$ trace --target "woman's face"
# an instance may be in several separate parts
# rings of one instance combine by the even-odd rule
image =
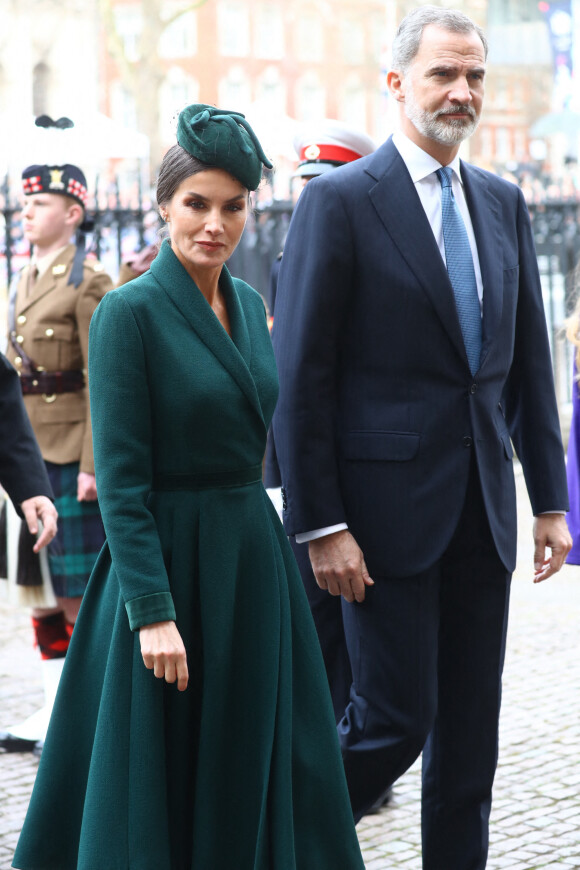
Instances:
[[[171,200],[161,211],[167,221],[172,249],[184,267],[191,273],[220,268],[236,248],[244,228],[248,211],[248,191],[241,183],[223,169],[211,169],[194,174],[183,181],[176,190]]]

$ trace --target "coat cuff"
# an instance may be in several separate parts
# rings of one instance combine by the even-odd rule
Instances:
[[[132,631],[137,630],[143,626],[164,621],[176,621],[176,616],[175,609],[171,593],[167,592],[162,592],[143,596],[133,599],[125,603],[126,609],[128,615],[130,627]]]

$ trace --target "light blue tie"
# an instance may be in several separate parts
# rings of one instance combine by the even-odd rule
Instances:
[[[455,201],[451,183],[452,170],[448,167],[441,167],[436,172],[442,187],[442,221],[447,271],[454,291],[456,305],[471,373],[475,374],[479,368],[482,342],[482,319],[472,255],[464,222]]]

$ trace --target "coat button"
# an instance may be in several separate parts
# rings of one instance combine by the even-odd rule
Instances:
[[[45,331],[45,335],[50,338],[52,338],[54,334],[54,330],[51,328],[47,328]]]
[[[472,383],[470,387],[470,392],[472,395],[476,393],[478,387],[476,383]]]
[[[17,320],[17,324],[22,325],[24,325],[25,324],[27,319],[25,315],[21,314],[22,315],[18,315]]]
[[[471,447],[473,443],[472,438],[469,436],[464,436],[462,440],[463,440],[463,446],[467,448]]]
[[[14,365],[17,366],[21,366],[22,364],[22,359],[20,356],[16,356],[14,360]]]
[[[16,338],[16,342],[20,344],[22,344],[24,341],[24,337],[21,335],[17,335]]]

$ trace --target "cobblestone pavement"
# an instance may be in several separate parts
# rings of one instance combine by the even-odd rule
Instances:
[[[523,481],[518,475],[520,520],[518,568],[513,581],[511,616],[505,672],[500,755],[492,815],[489,870],[580,870],[580,693],[580,567],[566,566],[560,575],[537,587],[532,584],[531,518]],[[367,870],[420,870],[419,796],[420,770],[419,762],[396,784],[391,804],[377,815],[363,819],[358,828]],[[28,616],[0,602],[0,726],[23,718],[40,705],[41,689],[36,655],[31,646],[31,633]],[[36,771],[36,761],[31,755],[0,755],[0,870],[8,870]]]

